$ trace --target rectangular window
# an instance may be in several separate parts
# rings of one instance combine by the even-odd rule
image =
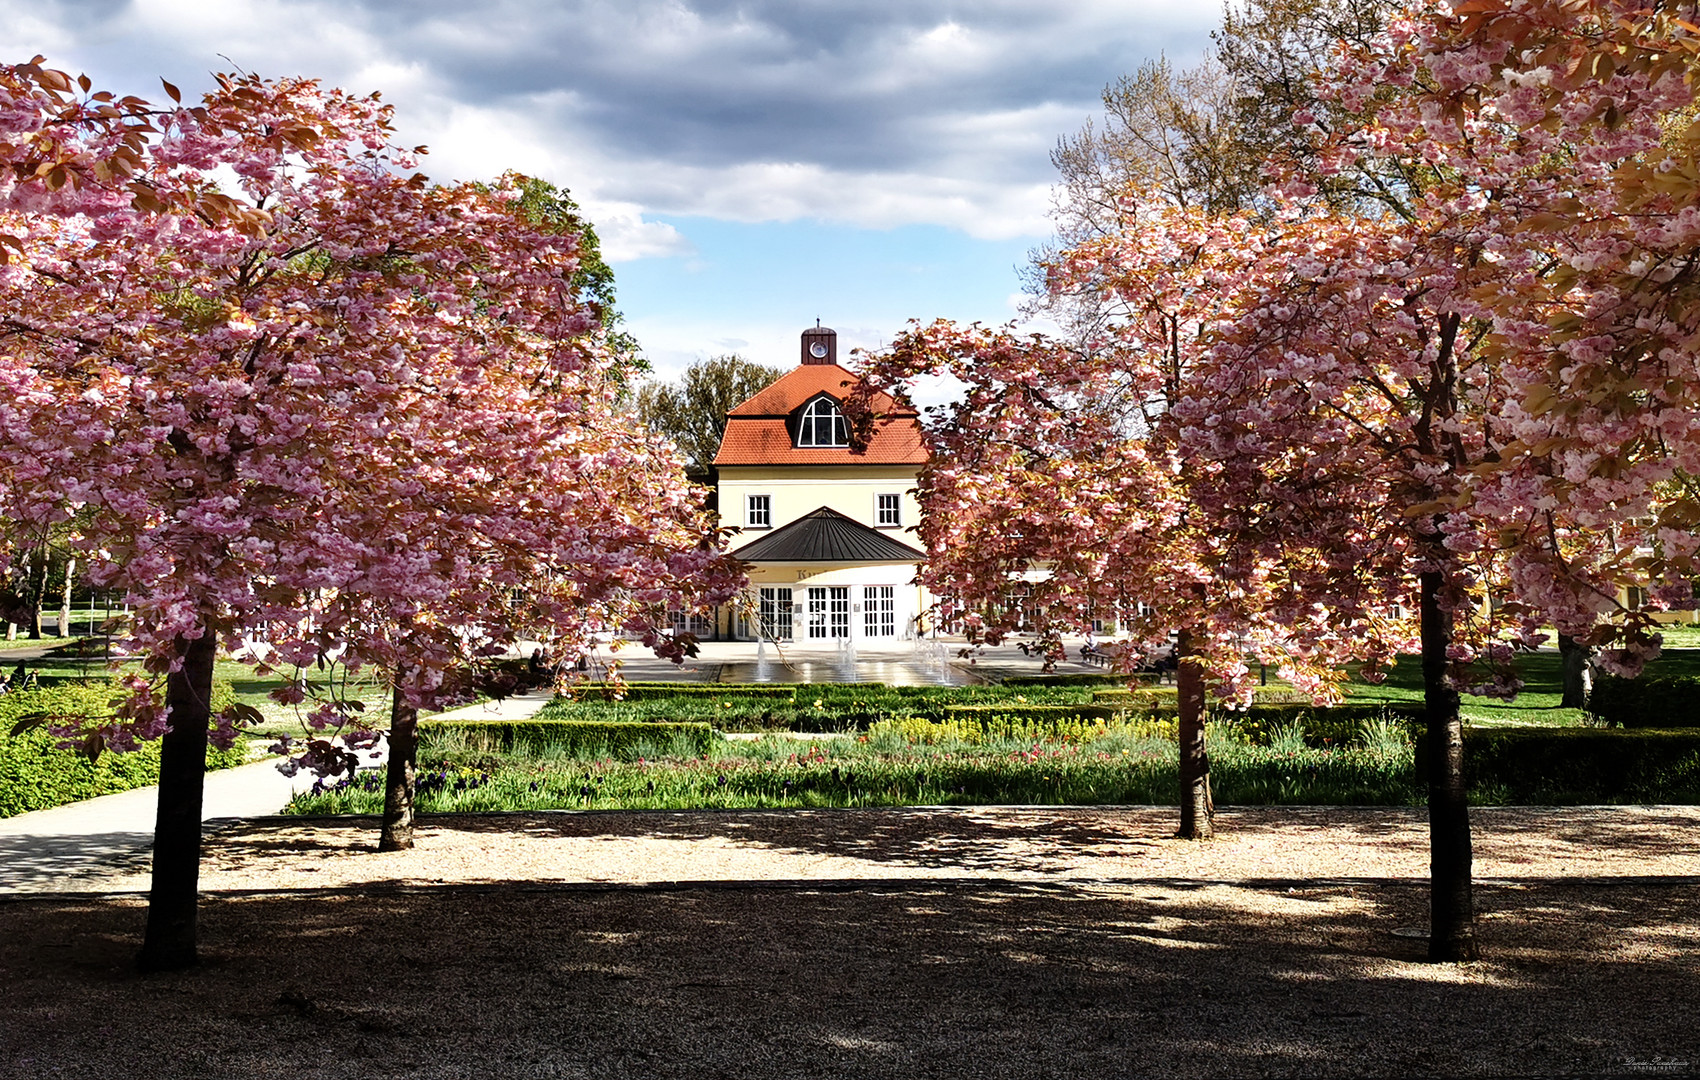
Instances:
[[[901,496],[897,494],[878,494],[877,499],[877,515],[876,522],[878,527],[893,527],[901,525]]]
[[[793,589],[762,587],[759,593],[758,613],[760,622],[760,633],[763,639],[773,641],[791,640],[793,633]]]
[[[700,613],[687,614],[683,609],[669,609],[668,618],[672,631],[677,634],[688,633],[700,639],[712,636],[714,632],[714,625],[711,615]]]
[[[892,637],[896,636],[894,586],[866,586],[864,590],[864,605],[865,637]]]
[[[771,495],[748,495],[746,503],[746,526],[750,528],[770,528],[772,524]]]
[[[1640,610],[1648,604],[1649,598],[1649,591],[1643,587],[1629,586],[1627,590],[1627,605],[1630,610]]]
[[[849,587],[812,587],[807,590],[808,596],[808,637],[812,639],[845,638],[849,637]]]
[[[1115,620],[1103,617],[1098,612],[1095,603],[1091,609],[1091,629],[1093,634],[1114,634],[1116,625]]]

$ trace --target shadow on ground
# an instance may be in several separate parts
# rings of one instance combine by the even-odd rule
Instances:
[[[992,875],[1059,871],[1085,856],[1133,856],[1153,851],[1172,836],[1178,812],[1161,808],[950,808],[924,807],[802,811],[591,811],[423,816],[422,825],[446,832],[508,834],[618,842],[640,837],[688,841],[723,839],[745,846],[812,856],[842,857],[873,863]],[[1478,843],[1534,841],[1584,856],[1608,851],[1646,862],[1648,873],[1657,873],[1657,861],[1671,854],[1671,835],[1686,835],[1700,822],[1693,808],[1612,808],[1604,815],[1588,807],[1516,808],[1512,814],[1479,807],[1471,813]],[[1223,837],[1280,844],[1303,843],[1307,829],[1341,838],[1427,851],[1426,810],[1400,807],[1260,807],[1221,810],[1217,819]],[[281,853],[344,850],[337,841],[320,841],[300,831],[301,818],[245,823],[239,832],[217,841],[220,853],[244,864]],[[369,820],[374,845],[378,822]]]
[[[843,889],[773,888],[596,892],[491,886],[360,894],[213,896],[203,902],[204,967],[188,974],[140,977],[130,967],[144,912],[135,899],[14,899],[0,904],[0,1075],[199,1077],[831,1077],[1460,1076],[1612,1074],[1627,1061],[1700,1060],[1700,1037],[1680,1007],[1700,990],[1693,951],[1636,952],[1663,928],[1691,926],[1698,914],[1693,888],[1642,884],[1600,889],[1558,884],[1481,890],[1490,961],[1456,970],[1414,963],[1422,946],[1386,931],[1425,920],[1422,887],[1315,887],[1300,902],[1223,884],[1182,893],[1156,885],[1078,887],[906,880]]]
[[[100,880],[115,872],[146,870],[151,864],[152,831],[113,831],[62,835],[0,835],[0,890],[50,887],[63,888],[80,880]]]

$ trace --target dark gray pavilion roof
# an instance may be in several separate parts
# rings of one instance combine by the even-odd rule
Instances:
[[[734,557],[749,562],[826,562],[853,563],[924,562],[926,557],[921,551],[898,542],[887,535],[824,506],[734,551]]]

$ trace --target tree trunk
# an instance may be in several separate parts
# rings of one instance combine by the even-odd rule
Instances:
[[[1559,634],[1558,645],[1561,654],[1562,692],[1560,707],[1586,709],[1591,692],[1591,671],[1592,647],[1583,644],[1566,635]]]
[[[1189,839],[1210,839],[1213,835],[1213,803],[1210,790],[1209,759],[1205,742],[1205,693],[1203,671],[1194,660],[1193,639],[1191,630],[1181,630],[1176,647],[1176,678],[1179,718],[1180,783],[1181,821],[1178,837]]]
[[[389,732],[384,814],[379,847],[380,851],[406,850],[413,848],[415,815],[417,736],[417,710],[406,703],[397,678],[398,685],[393,692],[391,723]]]
[[[162,739],[159,794],[148,917],[139,963],[144,971],[178,970],[197,964],[197,905],[203,793],[216,636],[208,629],[198,639],[178,639],[177,648],[184,661],[180,670],[168,675],[166,700],[170,710],[170,728]]]
[[[61,608],[58,621],[58,636],[63,638],[70,635],[71,610],[72,602],[72,589],[76,564],[76,558],[69,558],[66,566]]]
[[[1477,960],[1472,891],[1472,851],[1467,794],[1462,776],[1463,749],[1459,694],[1446,683],[1447,651],[1453,636],[1453,616],[1439,605],[1444,576],[1436,570],[1420,574],[1422,667],[1424,679],[1427,736],[1426,741],[1431,849],[1431,907],[1429,959],[1436,962]]]
[[[48,566],[47,551],[44,545],[38,552],[36,571],[29,581],[28,611],[29,615],[29,639],[38,640],[43,638],[41,613],[46,591]]]

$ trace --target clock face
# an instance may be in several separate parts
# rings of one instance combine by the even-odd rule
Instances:
[[[810,345],[810,354],[816,358],[825,358],[828,353],[828,349],[825,343],[817,341]]]

